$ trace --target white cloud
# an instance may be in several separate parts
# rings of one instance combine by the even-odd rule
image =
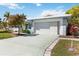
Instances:
[[[43,10],[43,11],[40,16],[50,16],[63,14],[65,13],[64,8],[63,10],[62,6],[57,7],[56,9],[50,10]]]
[[[36,2],[36,6],[41,6],[43,4],[37,3]]]
[[[0,3],[0,5],[5,6],[11,9],[18,9],[16,8],[21,9],[25,7],[21,6],[17,5],[19,4],[13,3]]]

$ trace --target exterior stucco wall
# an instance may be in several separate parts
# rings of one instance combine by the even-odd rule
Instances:
[[[66,26],[68,25],[64,24],[66,20],[62,18],[60,22],[60,35],[66,35]]]

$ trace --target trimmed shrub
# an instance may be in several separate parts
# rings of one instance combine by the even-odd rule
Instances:
[[[21,32],[31,34],[30,30],[24,30]]]

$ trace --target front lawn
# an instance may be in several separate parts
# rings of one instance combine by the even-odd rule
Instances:
[[[60,40],[52,50],[51,52],[51,56],[70,56],[79,55],[79,41],[74,41],[74,46],[72,47],[76,48],[76,50],[71,52],[71,51],[68,50],[69,46],[70,48],[70,42],[72,41],[68,40]]]
[[[8,31],[2,30],[4,31],[0,30],[0,39],[4,39],[9,38],[17,36]]]

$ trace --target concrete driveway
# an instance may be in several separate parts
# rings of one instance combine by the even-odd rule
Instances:
[[[57,38],[57,35],[38,35],[36,36],[21,36],[13,38],[6,39],[2,40],[0,40],[0,57],[1,55],[6,56],[11,56],[9,55],[14,56],[42,56],[43,55],[45,50],[49,45],[49,44]]]

